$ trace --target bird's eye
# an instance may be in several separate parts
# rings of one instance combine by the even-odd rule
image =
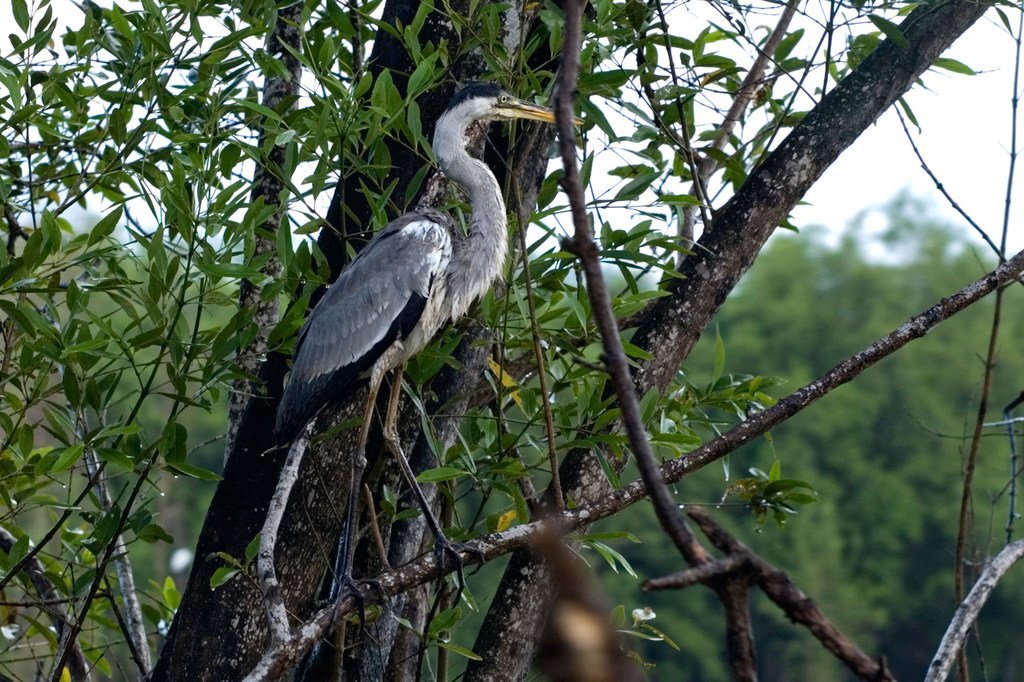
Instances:
[[[508,95],[501,95],[499,98],[499,102],[502,104],[506,104],[508,103],[510,99]]]

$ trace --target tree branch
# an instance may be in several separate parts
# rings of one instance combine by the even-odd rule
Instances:
[[[579,72],[582,37],[581,21],[585,0],[566,0],[563,8],[566,18],[563,48],[563,61],[555,100],[559,141],[564,173],[561,184],[568,198],[574,227],[574,236],[564,241],[564,247],[580,259],[593,314],[601,336],[604,353],[603,359],[615,390],[627,436],[659,521],[680,552],[685,556],[689,550],[688,531],[670,492],[662,478],[647,436],[611,302],[603,276],[598,248],[591,233],[582,184],[575,156],[574,99]]]
[[[997,556],[988,563],[968,595],[958,608],[947,630],[929,667],[925,682],[941,682],[947,678],[953,663],[963,646],[970,629],[976,621],[981,610],[1002,577],[1012,565],[1024,557],[1024,540],[1019,540],[1004,547]]]
[[[714,545],[729,556],[743,558],[752,568],[753,580],[762,590],[793,622],[803,625],[834,655],[861,679],[880,682],[893,680],[886,667],[870,657],[832,623],[809,597],[800,590],[785,573],[768,564],[745,545],[720,526],[700,507],[689,507],[688,514],[701,528]]]
[[[739,554],[731,554],[722,559],[712,560],[682,571],[657,578],[645,580],[641,586],[644,591],[656,591],[674,589],[683,589],[701,583],[707,582],[713,578],[724,576],[750,568],[749,557]]]
[[[270,501],[265,520],[260,535],[260,545],[257,557],[257,572],[264,600],[264,606],[270,631],[272,645],[286,640],[290,634],[288,615],[274,562],[278,531],[293,488],[299,476],[299,468],[308,443],[308,425],[289,448],[287,459],[278,479],[276,490]]]

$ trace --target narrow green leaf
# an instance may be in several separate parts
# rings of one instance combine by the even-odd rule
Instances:
[[[442,642],[438,642],[438,646],[439,646],[469,659],[477,661],[483,660],[482,658],[468,649],[454,644]]]
[[[437,467],[425,471],[418,475],[416,480],[421,483],[433,483],[455,479],[467,475],[467,471],[452,467]]]
[[[221,480],[221,476],[213,472],[198,466],[190,464],[186,462],[177,462],[168,464],[169,468],[183,475],[201,480],[212,481],[217,481]]]
[[[218,567],[215,571],[210,580],[210,585],[211,589],[215,589],[225,584],[239,573],[238,569],[227,567]]]
[[[899,27],[894,23],[876,15],[869,15],[869,19],[887,38],[903,48],[909,48],[909,43],[903,35]]]
[[[12,0],[11,5],[11,9],[17,24],[23,31],[27,32],[30,24],[30,19],[28,10],[26,0]]]
[[[63,449],[58,456],[56,461],[50,469],[51,474],[58,473],[70,469],[78,460],[84,452],[84,444],[77,444]]]
[[[933,62],[933,66],[964,75],[976,75],[976,72],[972,68],[956,59],[944,57],[940,57]]]

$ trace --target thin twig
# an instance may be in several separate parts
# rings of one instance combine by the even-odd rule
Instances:
[[[711,561],[688,569],[661,577],[645,580],[641,586],[644,591],[656,591],[672,589],[682,589],[699,583],[703,583],[713,578],[727,575],[749,567],[750,563],[748,557],[738,554],[731,554],[725,558]]]
[[[1012,540],[1015,523],[1019,516],[1017,512],[1017,498],[1018,456],[1014,428],[1016,420],[1012,418],[1012,413],[1024,400],[1024,392],[1022,392],[1003,408],[1004,421],[1006,426],[1010,453],[1010,479],[1008,483],[1009,492],[1008,499],[1008,518],[1006,530],[1006,543],[1009,544]]]
[[[368,485],[363,483],[363,491],[373,537],[376,543],[381,558],[382,566],[387,569],[391,567],[388,560],[388,554],[379,525],[377,518],[376,507],[372,491]]]
[[[800,0],[790,0],[774,28],[762,47],[758,48],[758,54],[743,80],[710,146],[711,149],[722,150],[743,113],[756,93],[768,64],[786,34]],[[699,190],[705,193],[708,182],[718,166],[717,158],[705,153],[697,161],[692,192],[696,197]],[[687,248],[691,246],[695,236],[694,226],[696,210],[694,206],[685,206],[683,212],[683,217],[679,235]]]
[[[123,635],[130,654],[139,671],[151,671],[151,666],[148,647],[140,650],[135,642],[136,632],[134,628],[125,618],[118,604],[108,577],[104,576],[104,583],[107,589],[105,594],[97,593],[98,597],[106,596],[119,627]],[[144,629],[141,636],[145,637]]]
[[[998,256],[1001,252],[999,248],[986,232],[959,204],[951,195],[940,180],[928,165],[914,140],[904,117],[898,108],[894,108],[905,134],[906,138],[910,144],[918,160],[921,167],[933,182],[936,188],[943,196],[952,208],[960,214],[964,219],[978,234],[993,251]]]
[[[564,174],[561,184],[568,198],[575,230],[572,240],[566,240],[565,247],[579,258],[585,274],[587,290],[593,314],[602,338],[605,363],[617,396],[629,442],[661,525],[684,556],[691,550],[686,538],[690,535],[658,467],[646,433],[616,320],[601,269],[599,252],[590,230],[583,189],[575,154],[574,109],[573,103],[580,66],[581,18],[585,2],[581,0],[569,0],[564,7],[566,22],[563,47],[563,60],[556,97],[556,116]]]
[[[525,234],[526,224],[522,203],[516,183],[516,212],[518,225],[516,230],[519,240],[526,292],[526,299],[530,322],[534,359],[540,386],[547,439],[548,453],[552,479],[551,483],[556,509],[562,510],[565,506],[560,479],[557,452],[557,441],[554,426],[544,355],[541,343],[541,335],[533,295],[532,277]]]
[[[113,538],[114,548],[114,563],[121,594],[127,613],[125,632],[133,657],[139,669],[138,676],[140,680],[148,676],[152,669],[152,662],[141,607],[135,585],[133,571],[123,533],[119,533]],[[94,487],[104,513],[110,513],[113,508],[113,503],[108,490],[104,473],[99,470],[100,461],[94,449],[86,447],[85,458],[86,470],[96,481]],[[84,437],[84,425],[78,420],[78,429],[83,432],[79,435]]]
[[[964,593],[964,565],[968,532],[973,531],[971,501],[973,489],[973,477],[979,453],[982,434],[990,396],[997,349],[1004,291],[1001,287],[996,294],[988,346],[986,353],[983,379],[976,420],[964,473],[964,479],[955,550],[954,582],[956,601],[962,601]],[[1005,262],[1017,153],[1018,113],[1021,53],[1024,28],[1024,12],[1019,12],[1018,31],[1015,37],[1015,59],[1011,101],[1010,145],[1000,246],[997,253],[1001,263]],[[957,659],[960,682],[969,682],[969,672],[966,650],[960,649]]]

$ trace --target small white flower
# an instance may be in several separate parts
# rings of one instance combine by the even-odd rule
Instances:
[[[10,641],[15,640],[18,636],[19,630],[19,626],[15,624],[0,626],[0,634],[6,639]]]
[[[652,620],[656,618],[656,614],[651,607],[636,608],[632,612],[632,617],[634,622],[637,623]]]

